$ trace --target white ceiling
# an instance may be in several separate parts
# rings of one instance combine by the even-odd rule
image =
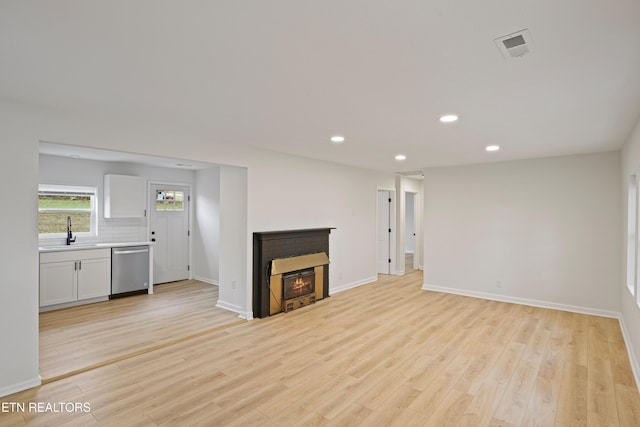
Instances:
[[[109,135],[106,124],[121,116],[153,127],[154,135],[166,129],[172,135],[185,135],[174,144],[185,144],[192,158],[208,152],[214,143],[256,147],[374,169],[396,172],[426,167],[614,150],[620,148],[640,114],[640,1],[634,0],[435,0],[379,0],[165,1],[153,0],[53,1],[5,0],[0,3],[0,97],[87,117],[95,123],[108,119],[94,130]],[[533,52],[520,59],[506,61],[492,40],[527,27],[534,41]],[[154,143],[141,140],[129,151],[154,154]],[[458,123],[445,125],[438,122],[439,115],[451,112],[460,115]],[[328,141],[331,134],[344,134],[347,143],[336,147]],[[490,155],[483,150],[487,144],[499,144],[503,149]],[[399,152],[408,155],[403,163],[393,159]]]

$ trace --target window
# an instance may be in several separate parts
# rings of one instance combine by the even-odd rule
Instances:
[[[155,201],[156,211],[184,211],[184,194],[182,191],[164,190],[157,190]]]
[[[67,218],[70,218],[74,235],[96,235],[96,220],[97,216],[96,191],[95,187],[64,186],[58,185],[40,185],[38,195],[38,217],[39,237],[57,237],[66,236],[67,228]]]

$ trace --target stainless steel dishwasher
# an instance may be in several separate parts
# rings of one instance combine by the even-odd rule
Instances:
[[[129,247],[120,247],[112,248],[111,298],[130,295],[140,293],[147,293],[149,286],[149,246],[131,246]]]

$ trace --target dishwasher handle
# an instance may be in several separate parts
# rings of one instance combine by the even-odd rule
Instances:
[[[113,254],[116,255],[126,254],[145,253],[149,252],[149,249],[140,249],[136,250],[113,250]]]

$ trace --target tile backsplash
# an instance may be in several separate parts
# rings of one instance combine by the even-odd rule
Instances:
[[[147,218],[125,218],[111,219],[99,218],[98,223],[98,236],[77,236],[76,244],[85,243],[83,244],[96,243],[120,243],[148,241],[147,230]],[[43,238],[39,239],[39,246],[56,246],[66,244],[64,236],[59,238]]]
[[[98,230],[100,241],[109,242],[147,241],[147,222],[146,218],[116,219],[105,219],[103,218],[99,220]]]

